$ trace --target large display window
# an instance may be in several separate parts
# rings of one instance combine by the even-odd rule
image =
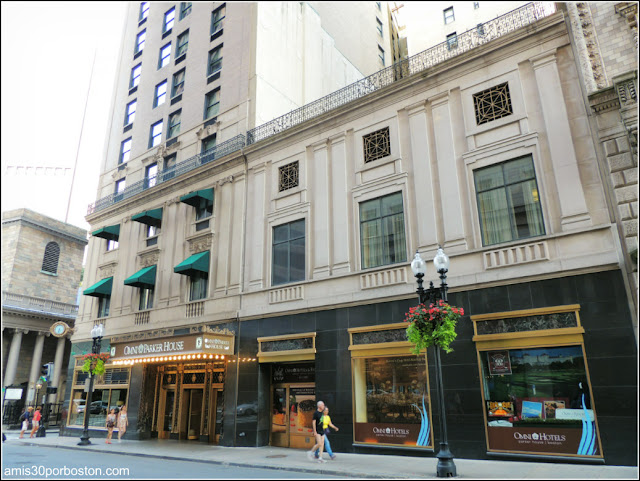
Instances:
[[[582,338],[583,328],[579,325],[578,306],[565,306],[560,308],[504,313],[488,316],[471,316],[475,323],[479,366],[482,384],[487,443],[489,452],[520,453],[559,456],[602,457],[596,413],[592,398],[585,352]]]
[[[350,329],[353,383],[354,444],[361,444],[433,449],[433,441],[427,363],[425,353],[418,356],[409,353],[410,346],[406,339],[406,324],[394,324],[384,326]]]
[[[84,426],[85,409],[90,413],[89,423],[90,427],[105,427],[107,414],[113,409],[118,409],[127,404],[130,368],[123,368],[107,367],[104,374],[96,377],[92,394],[88,403],[84,385],[89,379],[88,374],[77,368],[83,363],[80,359],[76,364],[76,368],[70,402],[67,426]]]

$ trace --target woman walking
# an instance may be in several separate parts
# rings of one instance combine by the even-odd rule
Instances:
[[[324,434],[324,446],[326,451],[329,455],[331,460],[335,460],[336,456],[332,451],[330,443],[328,436],[330,433],[329,427],[333,428],[336,431],[340,430],[336,426],[332,424],[331,419],[329,415],[329,408],[325,406],[322,417],[320,421],[322,423]],[[315,457],[319,459],[319,449],[316,449]]]
[[[33,415],[32,425],[33,427],[29,438],[33,438],[37,431],[39,427],[40,419],[41,421],[41,408],[42,407],[38,406],[35,411]]]
[[[111,440],[114,428],[116,423],[116,419],[115,408],[113,408],[107,416],[106,421],[106,426],[108,431],[107,438],[105,442],[105,443],[110,444],[111,444]]]
[[[21,430],[19,438],[22,439],[24,435],[24,432],[29,429],[30,420],[32,416],[33,407],[31,406],[30,406],[21,414],[20,419],[22,422]]]
[[[128,426],[127,411],[126,407],[127,406],[123,405],[120,410],[117,421],[118,433],[118,442],[121,442],[121,438],[126,432]]]

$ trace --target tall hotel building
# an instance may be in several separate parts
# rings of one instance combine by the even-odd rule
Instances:
[[[339,429],[330,440],[335,452],[394,453],[435,456],[440,437],[433,350],[412,356],[403,315],[418,302],[410,263],[417,251],[430,261],[441,246],[449,257],[449,302],[465,310],[451,354],[444,356],[442,367],[450,446],[456,457],[484,459],[492,456],[634,464],[636,456],[637,347],[632,292],[627,281],[627,254],[621,244],[609,188],[600,166],[604,159],[584,91],[581,49],[563,3],[527,3],[407,59],[392,10],[383,2],[296,2],[220,3],[131,3],[124,35],[111,123],[96,201],[89,206],[90,240],[80,310],[73,339],[66,435],[80,435],[86,412],[95,437],[103,434],[106,408],[128,405],[129,437],[189,440],[229,446],[278,446],[307,449],[314,443],[309,422],[317,400],[325,400]],[[104,375],[96,377],[92,398],[86,400],[82,355],[92,352],[92,327],[103,323],[102,351],[110,355]],[[558,442],[534,443],[531,435],[542,432]],[[619,37],[632,45],[634,33],[627,28]],[[426,280],[439,281],[429,261]],[[630,151],[621,139],[616,152]]]

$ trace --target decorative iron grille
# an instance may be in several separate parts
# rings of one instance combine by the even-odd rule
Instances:
[[[364,158],[365,163],[373,161],[390,155],[390,150],[389,127],[387,127],[371,133],[367,135],[363,136]]]
[[[279,168],[279,191],[281,192],[298,186],[299,182],[299,162],[295,161]]]
[[[162,382],[163,386],[175,384],[177,381],[177,373],[173,372],[175,373],[166,373],[163,375]]]
[[[262,341],[260,344],[260,350],[263,352],[291,351],[296,350],[313,348],[313,342],[312,337],[306,337],[304,338],[288,339],[269,341]]]
[[[245,145],[245,136],[241,134],[229,140],[217,145],[206,151],[158,172],[154,177],[145,178],[128,186],[121,192],[104,197],[89,205],[87,214],[89,215],[107,208],[116,203],[130,198],[146,190],[197,168],[201,166],[239,150]]]
[[[514,318],[498,319],[476,322],[478,335],[509,333],[510,332],[521,332],[542,330],[578,327],[576,312],[565,312],[563,313],[558,313],[528,316]]]
[[[212,374],[211,378],[213,383],[224,383],[224,372],[217,372],[213,371]]]
[[[205,384],[205,372],[185,372],[183,375],[183,379],[182,383],[185,385],[190,384]]]
[[[512,114],[513,112],[508,85],[508,83],[504,83],[473,95],[477,125],[480,125]]]
[[[353,345],[370,344],[385,343],[392,342],[407,341],[406,328],[401,328],[399,329],[394,329],[378,331],[361,332],[357,332],[352,333],[352,341]]]

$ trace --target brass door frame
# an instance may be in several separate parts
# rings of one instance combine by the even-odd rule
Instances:
[[[274,434],[282,436],[286,442],[286,446],[279,444],[276,446],[281,447],[289,447],[290,441],[290,431],[289,420],[290,416],[289,395],[289,384],[272,384],[270,388],[270,437],[269,444],[274,446]],[[285,408],[285,433],[274,433],[272,429],[273,427],[274,394],[275,389],[285,389],[284,401],[286,407]]]
[[[166,410],[166,402],[167,396],[169,392],[174,392],[174,400],[172,410],[172,425],[175,414],[176,408],[176,391],[175,387],[170,387],[168,388],[162,387],[161,392],[158,411],[157,421],[158,439],[170,439],[171,430],[167,431],[164,429],[164,425]]]
[[[285,401],[286,405],[285,424],[286,428],[284,436],[287,441],[286,446],[277,446],[291,448],[293,444],[300,444],[291,441],[298,440],[302,437],[314,436],[307,433],[299,434],[291,431],[291,415],[290,392],[291,388],[314,388],[314,393],[316,385],[315,382],[303,382],[301,383],[284,383],[272,384],[270,393],[271,399],[270,410],[271,416],[273,416],[274,394],[274,389],[285,389]],[[270,423],[270,439],[269,444],[273,445],[273,434],[272,428],[273,422],[271,418]]]

